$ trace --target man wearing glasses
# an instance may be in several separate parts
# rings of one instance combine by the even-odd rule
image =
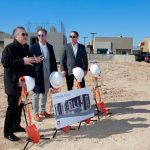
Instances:
[[[47,95],[50,87],[49,76],[51,72],[56,71],[57,71],[57,65],[53,49],[52,45],[50,45],[47,41],[46,43],[47,37],[47,32],[46,30],[42,28],[37,31],[38,35],[38,43],[35,44],[31,46],[30,51],[32,56],[39,57],[39,62],[34,65],[35,80],[35,84],[34,93],[32,99],[33,108],[34,116],[34,120],[36,121],[40,121],[40,116],[43,116],[47,118],[51,117],[51,115],[46,112],[46,107]],[[41,100],[40,115],[39,112],[39,97],[41,94]]]
[[[4,137],[9,140],[12,141],[19,141],[17,140],[21,139],[14,135],[14,132],[25,132],[24,127],[23,129],[20,125],[21,119],[21,114],[23,106],[21,103],[19,107],[18,104],[19,98],[21,95],[21,87],[18,86],[19,78],[19,77],[27,75],[32,76],[31,70],[30,66],[31,66],[36,62],[36,58],[34,57],[30,57],[29,51],[29,47],[26,43],[28,34],[26,32],[24,28],[25,27],[16,27],[13,31],[13,35],[14,41],[6,46],[2,53],[2,57],[1,61],[4,68],[4,78],[5,94],[6,92],[8,98],[7,99],[8,105],[6,113],[5,121],[4,126]]]
[[[71,43],[69,43],[63,48],[62,53],[60,59],[60,63],[63,76],[66,76],[66,81],[68,90],[72,90],[74,81],[74,76],[72,72],[72,69],[76,67],[79,67],[83,69],[84,71],[84,75],[86,75],[88,70],[88,62],[87,55],[86,51],[85,46],[77,42],[79,35],[77,31],[73,31],[70,33],[70,37]],[[81,87],[85,87],[85,81],[83,77],[81,84]]]

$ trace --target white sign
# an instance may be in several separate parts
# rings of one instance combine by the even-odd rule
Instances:
[[[82,89],[78,89],[65,92],[57,93],[52,95],[53,106],[53,110],[55,115],[56,123],[56,128],[58,129],[68,126],[86,119],[90,118],[94,116],[94,108],[92,107],[93,103],[93,99],[90,88],[80,88]]]

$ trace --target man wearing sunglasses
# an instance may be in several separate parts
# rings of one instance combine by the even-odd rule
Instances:
[[[19,107],[18,104],[19,98],[21,95],[21,87],[18,86],[19,78],[19,77],[29,75],[27,76],[32,76],[31,67],[36,61],[35,57],[31,57],[30,58],[29,47],[26,43],[28,34],[26,32],[24,28],[25,27],[16,27],[13,31],[13,35],[14,41],[6,46],[2,53],[2,57],[1,61],[4,68],[4,78],[5,94],[6,92],[8,98],[7,99],[8,105],[6,113],[5,121],[4,126],[4,137],[9,140],[12,141],[17,141],[20,139],[16,136],[15,136],[14,132],[25,132],[24,127],[23,129],[20,125],[21,119],[21,114],[23,106],[21,103]]]
[[[87,55],[86,51],[85,46],[77,42],[78,40],[79,35],[77,31],[72,31],[70,34],[70,38],[71,42],[64,46],[60,59],[60,63],[63,76],[66,76],[66,81],[68,90],[72,90],[74,81],[74,77],[72,71],[73,68],[78,67],[82,68],[84,71],[84,75],[86,75],[88,70],[88,62]],[[81,87],[85,87],[85,82],[84,77],[81,83]]]
[[[57,66],[55,57],[52,45],[51,45],[46,41],[47,39],[47,32],[46,30],[42,28],[37,31],[38,35],[38,43],[35,44],[30,47],[30,49],[31,55],[39,58],[39,62],[34,65],[35,81],[35,85],[34,92],[32,99],[33,108],[34,116],[34,120],[36,121],[40,121],[40,116],[43,117],[41,116],[48,118],[52,116],[46,112],[46,107],[47,97],[48,91],[50,87],[49,76],[51,72],[56,71],[57,71]],[[41,96],[41,100],[40,113],[39,112],[39,96]]]

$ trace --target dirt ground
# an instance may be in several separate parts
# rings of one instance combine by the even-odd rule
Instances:
[[[100,116],[100,121],[92,122],[88,125],[82,123],[80,130],[77,130],[78,124],[73,125],[76,129],[75,131],[73,130],[68,133],[62,132],[64,131],[59,131],[54,139],[52,139],[54,132],[53,128],[55,128],[55,122],[54,118],[48,119],[44,119],[40,122],[34,122],[39,130],[39,133],[51,138],[50,140],[41,140],[39,144],[33,144],[31,141],[26,149],[35,150],[45,149],[62,150],[92,150],[90,149],[97,150],[150,150],[150,141],[149,143],[150,135],[150,64],[143,62],[104,62],[98,62],[102,72],[99,81],[103,101],[104,101],[112,114],[108,117]],[[22,139],[18,142],[11,142],[3,138],[3,127],[6,109],[7,107],[7,98],[4,93],[3,78],[3,68],[4,67],[0,66],[0,95],[1,99],[0,112],[0,149],[7,150],[21,150],[25,146],[27,137],[26,133],[17,133],[15,134]],[[89,72],[85,79],[86,79],[86,85],[92,88],[93,84],[92,78],[90,72]],[[22,115],[22,121],[21,125],[25,127],[24,117]],[[49,101],[48,99],[47,107],[47,111],[49,111]],[[65,82],[62,91],[66,91]]]

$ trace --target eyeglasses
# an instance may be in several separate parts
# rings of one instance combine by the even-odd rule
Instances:
[[[39,34],[38,37],[44,37],[46,35],[42,34]]]
[[[23,33],[21,34],[24,38],[24,36],[28,36],[28,33]]]
[[[70,38],[76,38],[76,36],[70,36]]]

